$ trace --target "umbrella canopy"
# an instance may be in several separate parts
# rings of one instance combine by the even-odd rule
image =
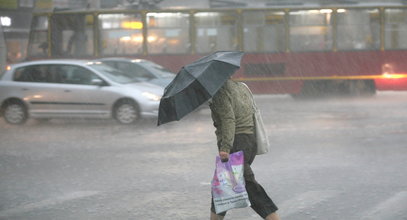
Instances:
[[[158,125],[173,121],[179,120],[186,115],[194,110],[213,96],[221,88],[224,83],[236,70],[240,68],[240,63],[244,52],[230,51],[222,51],[211,54],[183,67],[182,68],[174,79],[166,88],[160,102],[158,118]]]

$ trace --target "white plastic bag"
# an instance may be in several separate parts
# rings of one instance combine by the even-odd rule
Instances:
[[[243,151],[239,151],[231,154],[230,155],[228,162],[222,162],[219,156],[216,157],[216,167],[214,176],[212,182],[211,186],[212,190],[212,195],[214,203],[216,214],[218,214],[234,208],[241,208],[250,206],[250,202],[248,196],[245,186],[244,175],[243,177],[244,156]]]

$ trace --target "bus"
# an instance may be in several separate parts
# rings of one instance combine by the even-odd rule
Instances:
[[[34,14],[30,33],[28,52],[29,59],[62,58],[77,58],[90,59],[104,57],[131,57],[151,60],[175,72],[179,71],[182,66],[214,51],[241,51],[245,52],[240,69],[233,75],[234,79],[245,82],[256,94],[290,94],[295,97],[307,95],[333,94],[372,95],[378,90],[407,90],[407,7],[400,5],[374,6],[332,6],[256,8],[222,9],[156,10],[133,10],[121,9],[103,10],[61,11],[38,13]]]

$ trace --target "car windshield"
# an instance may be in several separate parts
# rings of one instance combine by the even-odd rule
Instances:
[[[141,81],[130,74],[126,73],[99,62],[94,62],[96,63],[91,62],[93,63],[89,63],[89,67],[90,67],[96,70],[104,76],[109,79],[113,81],[118,83],[125,84],[136,82],[140,82]]]
[[[140,61],[141,65],[142,64],[151,71],[153,72],[160,77],[164,78],[173,77],[175,76],[175,74],[169,70],[155,63],[147,61]]]

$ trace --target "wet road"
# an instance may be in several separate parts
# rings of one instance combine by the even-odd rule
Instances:
[[[203,109],[180,121],[156,127],[154,121],[146,120],[135,126],[121,126],[112,121],[82,120],[53,120],[42,124],[31,119],[25,126],[12,126],[0,121],[0,219],[159,219],[207,219],[209,215],[210,183],[214,168],[214,157],[216,153],[215,138],[209,111]],[[369,98],[349,98],[306,100],[295,100],[287,96],[255,96],[262,111],[273,145],[271,153],[256,157],[253,168],[257,178],[278,206],[282,219],[296,220],[313,219],[329,220],[350,219],[368,219],[407,220],[407,93],[385,92]],[[230,211],[226,219],[261,219],[249,208]]]

